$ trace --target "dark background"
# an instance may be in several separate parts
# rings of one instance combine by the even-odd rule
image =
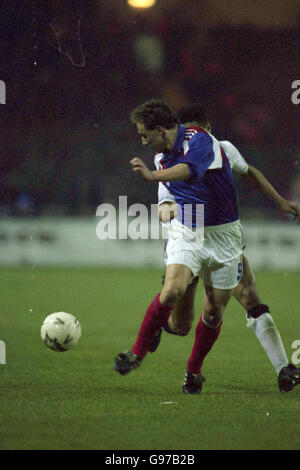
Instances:
[[[152,152],[142,148],[128,117],[131,110],[142,102],[153,97],[165,99],[175,110],[189,103],[202,102],[212,123],[214,135],[221,140],[229,140],[237,146],[249,163],[259,167],[283,196],[300,202],[299,106],[291,103],[292,82],[300,79],[300,1],[263,0],[259,1],[193,1],[159,0],[148,10],[131,8],[125,0],[50,0],[46,2],[9,0],[1,6],[0,16],[1,36],[1,66],[0,79],[6,83],[6,105],[0,105],[1,121],[0,176],[0,214],[34,216],[51,214],[78,215],[95,214],[98,205],[107,201],[117,205],[119,195],[128,195],[128,204],[139,202],[149,205],[156,202],[156,187],[144,183],[131,172],[128,162],[133,156],[140,156],[152,165]],[[237,180],[242,217],[283,217],[273,206]]]

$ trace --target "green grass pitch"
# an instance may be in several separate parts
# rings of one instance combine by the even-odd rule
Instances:
[[[117,353],[132,346],[147,305],[161,288],[161,271],[143,270],[48,269],[47,268],[0,269],[0,339],[6,342],[6,365],[0,365],[0,449],[105,449],[125,450],[266,449],[300,449],[300,385],[289,394],[279,394],[274,370],[251,329],[246,328],[245,313],[236,301],[232,298],[225,314],[221,335],[206,359],[203,370],[207,380],[200,396],[186,396],[181,392],[186,365],[194,340],[194,330],[185,338],[163,334],[161,345],[155,354],[148,354],[139,369],[122,378],[113,369],[113,360]],[[257,273],[257,284],[264,303],[269,304],[273,317],[280,332],[290,361],[293,351],[291,346],[295,340],[300,340],[300,274],[280,273]],[[40,339],[40,325],[48,314],[60,310],[72,313],[81,321],[83,335],[77,348],[66,353],[57,353],[46,348]],[[197,321],[201,311],[201,286],[197,298]]]

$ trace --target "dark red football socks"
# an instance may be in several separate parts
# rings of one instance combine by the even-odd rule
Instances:
[[[206,356],[216,341],[219,335],[221,329],[222,321],[217,328],[210,328],[205,325],[203,321],[201,316],[198,324],[196,328],[196,334],[195,341],[191,355],[189,359],[187,369],[189,373],[195,374],[199,374],[204,360]]]
[[[144,319],[140,328],[136,342],[132,348],[132,352],[140,358],[142,359],[146,354],[153,339],[155,335],[160,329],[167,321],[171,311],[175,307],[171,306],[165,306],[161,304],[159,300],[160,292],[154,299],[148,308],[145,315]]]

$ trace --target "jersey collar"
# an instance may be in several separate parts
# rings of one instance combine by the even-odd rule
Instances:
[[[210,133],[204,129],[200,127],[194,126],[190,126],[185,129],[190,130],[196,130],[198,132],[202,132],[208,134]]]

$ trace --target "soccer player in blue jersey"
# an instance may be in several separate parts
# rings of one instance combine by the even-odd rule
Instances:
[[[183,391],[189,394],[200,393],[204,379],[201,372],[203,361],[217,339],[220,332],[224,310],[242,275],[242,236],[230,166],[225,153],[216,139],[202,128],[185,128],[179,124],[177,116],[164,102],[154,100],[144,104],[133,111],[131,117],[136,126],[144,145],[149,145],[157,152],[162,154],[161,162],[163,169],[152,172],[139,158],[134,158],[131,162],[134,171],[147,181],[164,182],[168,184],[168,189],[174,196],[183,216],[174,220],[170,229],[167,247],[167,264],[165,282],[162,290],[155,298],[147,310],[136,341],[131,350],[119,355],[115,361],[115,369],[123,375],[138,366],[147,353],[155,335],[167,322],[171,312],[178,301],[185,293],[193,279],[200,273],[203,279],[205,292],[202,315],[196,329],[195,343],[188,362]],[[204,206],[204,235],[201,227],[197,225],[197,209]],[[195,233],[200,235],[193,244]],[[186,224],[187,219],[192,221],[192,226]],[[185,212],[186,204],[189,210]]]
[[[189,360],[183,389],[185,393],[200,393],[204,379],[201,373],[201,367],[205,357],[219,336],[224,310],[233,292],[241,277],[242,261],[242,230],[239,220],[235,190],[227,157],[214,137],[203,129],[187,129],[180,125],[176,115],[167,104],[158,100],[153,100],[142,105],[132,112],[131,116],[144,145],[149,145],[157,152],[163,152],[163,170],[151,171],[138,157],[131,160],[133,171],[140,175],[147,181],[157,182],[162,181],[167,182],[169,191],[175,196],[185,218],[192,220],[192,227],[185,225],[183,218],[174,221],[167,246],[168,257],[165,281],[162,291],[156,296],[147,310],[136,341],[131,350],[118,356],[115,361],[115,369],[123,375],[138,366],[147,353],[154,336],[167,321],[172,310],[195,276],[201,271],[206,294],[202,315],[196,329],[195,345]],[[197,227],[197,208],[205,206],[204,217],[204,244],[202,238],[202,227]],[[190,214],[185,213],[185,204],[192,210]],[[198,248],[190,241],[196,237]]]
[[[289,364],[281,338],[267,305],[263,304],[257,291],[255,283],[255,276],[249,262],[243,253],[243,277],[233,292],[233,296],[238,300],[247,312],[248,324],[253,330],[275,369],[278,379],[278,384],[280,392],[290,392],[299,381],[295,380],[295,365]],[[220,143],[228,158],[231,169],[239,174],[257,188],[261,190],[263,194],[276,203],[281,210],[293,214],[298,225],[300,221],[300,209],[296,203],[282,198],[259,170],[247,163],[236,148],[229,141],[221,141]],[[167,324],[162,327],[169,333],[185,336],[190,331],[194,316],[194,301],[199,278],[197,276],[180,299],[172,311]],[[186,127],[199,127],[211,132],[211,127],[201,104],[193,104],[181,109],[178,114],[181,123]],[[160,182],[158,192],[159,216],[161,220],[169,221],[177,213],[177,205],[173,196],[164,184]],[[148,350],[154,352],[157,348],[160,341],[161,330],[154,338]],[[161,166],[160,161],[162,155],[158,153],[155,157],[155,165],[158,170]]]

